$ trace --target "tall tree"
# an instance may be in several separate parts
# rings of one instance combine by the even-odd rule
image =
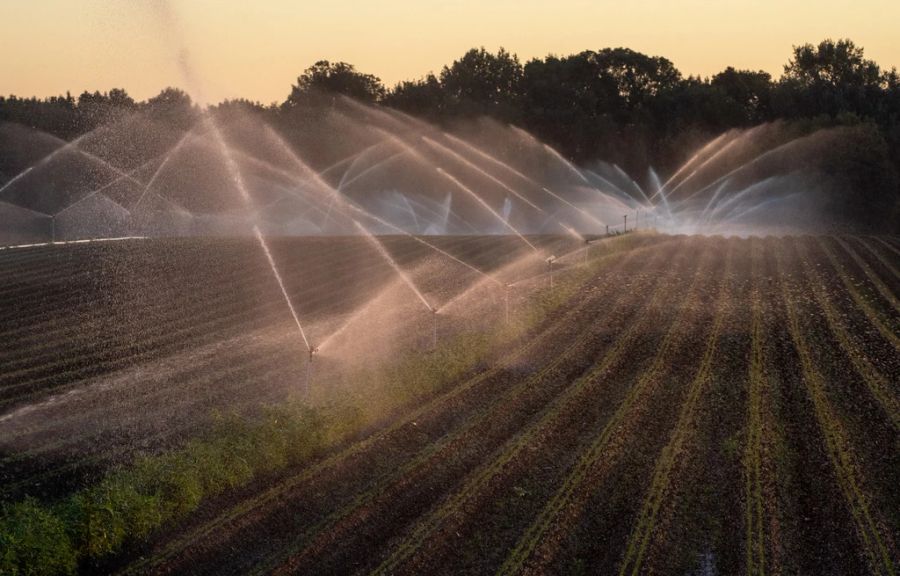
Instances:
[[[779,84],[777,95],[780,115],[789,117],[820,114],[834,117],[842,113],[849,112],[871,118],[878,116],[883,90],[889,86],[891,74],[884,74],[875,62],[864,57],[864,50],[847,39],[835,41],[827,39],[815,46],[808,44],[794,47],[792,58],[784,67],[784,74]]]
[[[767,120],[771,116],[772,79],[769,73],[761,71],[737,70],[732,67],[728,67],[711,78],[711,86],[721,91],[729,116],[729,123],[733,126],[737,126],[753,124]]]
[[[305,70],[303,74],[299,77],[284,105],[289,107],[323,101],[322,98],[330,98],[337,94],[347,96],[364,102],[373,103],[381,100],[385,95],[386,91],[380,79],[373,75],[358,72],[353,65],[343,62],[332,63],[326,60],[321,60]]]
[[[150,116],[182,129],[187,129],[196,121],[198,110],[194,105],[190,96],[182,90],[176,88],[168,87],[163,90],[157,95],[147,100],[145,107]]]
[[[79,126],[82,131],[89,131],[103,124],[110,122],[135,109],[135,102],[124,89],[113,89],[106,93],[96,91],[92,93],[86,91],[79,96],[77,103],[77,114]]]
[[[440,82],[434,74],[429,74],[424,78],[414,81],[403,81],[399,83],[385,96],[384,103],[399,110],[412,114],[431,119],[439,119],[445,110],[444,89]]]
[[[516,55],[511,54],[501,47],[495,55],[482,48],[469,50],[463,57],[444,67],[440,75],[440,82],[446,98],[449,112],[468,116],[486,114],[509,120],[517,118],[523,75],[523,69]]]
[[[525,64],[523,82],[523,116],[528,127],[541,137],[563,150],[572,157],[581,159],[599,155],[606,151],[603,146],[614,141],[617,128],[616,122],[622,107],[622,101],[616,79],[599,66],[593,56],[594,52],[583,52],[579,54],[560,58],[551,55],[542,60],[535,59]]]
[[[863,47],[857,47],[850,39],[833,40],[827,39],[815,46],[808,44],[794,47],[792,59],[784,66],[784,80],[806,87],[826,85],[832,87],[882,87],[885,81],[879,66],[873,61],[865,58]]]
[[[589,54],[589,59],[606,74],[615,79],[619,93],[628,107],[633,109],[643,106],[651,99],[668,90],[676,88],[681,80],[681,74],[670,60],[657,56],[650,56],[625,48],[608,48]]]

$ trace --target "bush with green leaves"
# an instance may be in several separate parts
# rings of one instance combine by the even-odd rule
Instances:
[[[0,516],[0,574],[12,576],[34,576],[50,574],[74,574],[77,564],[77,555],[72,542],[67,533],[65,521],[47,507],[30,497],[22,501],[3,506]]]

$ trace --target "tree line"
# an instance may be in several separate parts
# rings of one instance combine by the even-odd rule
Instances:
[[[638,173],[651,164],[665,171],[680,163],[691,146],[726,129],[746,127],[774,120],[802,121],[817,127],[852,124],[866,124],[877,134],[893,167],[900,171],[900,77],[895,69],[886,70],[865,57],[864,50],[848,39],[795,46],[779,79],[766,72],[728,68],[708,78],[683,75],[670,60],[618,47],[520,62],[517,56],[501,48],[495,54],[482,48],[472,49],[437,73],[388,87],[376,76],[358,71],[351,63],[320,61],[302,72],[284,102],[267,105],[245,100],[224,101],[214,108],[244,107],[264,115],[271,124],[286,131],[302,126],[302,118],[341,93],[367,103],[388,106],[442,125],[486,115],[524,128],[577,162],[600,159],[616,162]],[[152,118],[188,127],[200,111],[184,91],[168,87],[157,96],[138,103],[122,89],[45,98],[0,97],[0,119],[34,127],[69,140],[127,113],[142,110]]]

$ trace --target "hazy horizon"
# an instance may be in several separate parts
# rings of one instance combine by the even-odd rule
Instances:
[[[566,0],[553,3],[500,1],[485,7],[472,0],[442,3],[395,0],[362,6],[333,5],[319,0],[298,5],[284,0],[272,0],[251,7],[235,0],[159,1],[146,0],[125,5],[107,0],[88,0],[77,5],[59,0],[0,5],[0,49],[17,57],[0,59],[0,95],[46,96],[123,87],[136,99],[146,99],[167,86],[186,87],[179,62],[183,43],[192,65],[202,77],[206,102],[241,97],[266,103],[284,100],[297,76],[316,60],[347,61],[363,72],[376,75],[388,86],[439,71],[470,48],[482,46],[494,52],[501,46],[518,55],[523,63],[533,58],[620,46],[670,59],[684,75],[709,76],[731,66],[741,69],[764,70],[778,78],[795,45],[818,42],[826,38],[849,38],[865,49],[866,55],[887,70],[900,64],[900,39],[892,27],[900,17],[900,4],[874,0],[862,0],[850,15],[840,2],[795,2],[786,7],[773,0],[762,0],[751,5],[693,0],[676,4],[648,0],[623,4]]]

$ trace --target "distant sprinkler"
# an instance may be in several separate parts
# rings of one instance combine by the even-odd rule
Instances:
[[[310,393],[311,385],[312,367],[314,355],[319,351],[319,347],[313,347],[311,346],[308,351],[308,360],[306,370],[306,377],[304,385],[303,394],[304,398],[308,398]]]
[[[432,350],[436,350],[437,346],[437,335],[438,309],[432,306],[431,310],[433,318]]]
[[[509,299],[511,284],[506,284],[505,287],[505,321],[508,326],[510,319]]]
[[[553,269],[553,263],[557,257],[551,254],[547,259],[549,278],[550,289],[554,288]]]
[[[606,224],[606,236],[609,236],[609,226],[610,225]]]
[[[628,214],[624,215],[624,224],[623,233],[626,232],[627,232],[627,215]]]

